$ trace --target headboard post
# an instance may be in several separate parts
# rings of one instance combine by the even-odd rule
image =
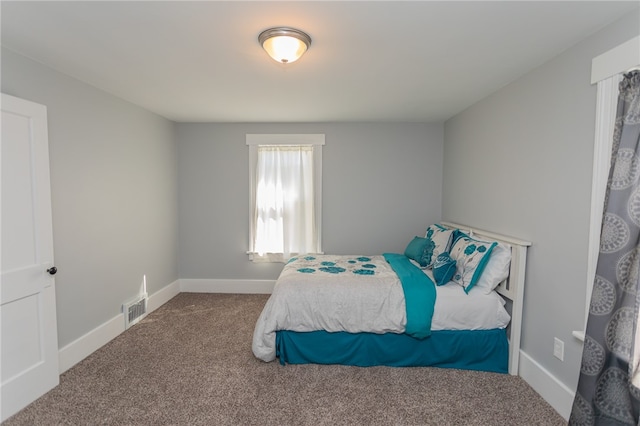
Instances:
[[[515,293],[512,304],[511,325],[510,342],[509,349],[510,353],[509,360],[509,373],[513,375],[518,375],[522,322],[524,298],[524,292],[527,246],[512,245],[512,257],[510,269],[510,274],[509,285]]]
[[[450,228],[455,228],[469,232],[480,239],[484,238],[494,240],[511,246],[511,260],[509,277],[499,285],[496,289],[498,293],[512,301],[512,307],[510,327],[509,348],[509,364],[508,369],[510,375],[518,375],[522,322],[524,298],[525,278],[527,248],[532,245],[530,242],[507,236],[474,228],[469,226],[444,221],[440,223]]]

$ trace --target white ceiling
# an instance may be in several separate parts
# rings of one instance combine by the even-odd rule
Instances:
[[[13,2],[1,1],[1,41],[4,46],[169,119],[181,122],[332,122],[383,121],[432,122],[448,119],[486,96],[532,70],[603,27],[629,13],[640,16],[639,1],[499,2],[374,1],[334,2],[209,1]],[[297,62],[286,66],[272,61],[256,42],[259,32],[273,26],[292,26],[307,32],[314,41],[305,56]]]

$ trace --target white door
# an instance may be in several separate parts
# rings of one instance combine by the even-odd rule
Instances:
[[[52,228],[47,125],[46,106],[2,94],[1,103],[1,220],[0,341],[0,422],[9,417],[54,387],[59,384],[56,312]]]

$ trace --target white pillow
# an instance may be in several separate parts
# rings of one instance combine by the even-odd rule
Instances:
[[[450,251],[450,257],[456,261],[456,271],[452,279],[452,281],[462,286],[466,294],[478,283],[485,269],[489,262],[491,253],[498,243],[494,241],[485,241],[474,238],[460,232]]]
[[[428,252],[425,257],[426,265],[427,268],[432,268],[435,261],[439,254],[447,252],[450,250],[453,238],[454,230],[446,228],[438,224],[433,224],[426,229],[425,238],[430,241]]]
[[[511,246],[503,243],[498,243],[491,252],[489,260],[478,281],[475,286],[485,294],[490,294],[498,285],[501,282],[507,278],[509,274],[511,257]]]

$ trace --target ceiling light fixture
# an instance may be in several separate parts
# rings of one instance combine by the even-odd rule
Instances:
[[[261,33],[258,38],[260,44],[269,55],[278,62],[285,64],[295,62],[304,54],[311,44],[311,39],[309,35],[299,30],[286,27],[269,28]]]

